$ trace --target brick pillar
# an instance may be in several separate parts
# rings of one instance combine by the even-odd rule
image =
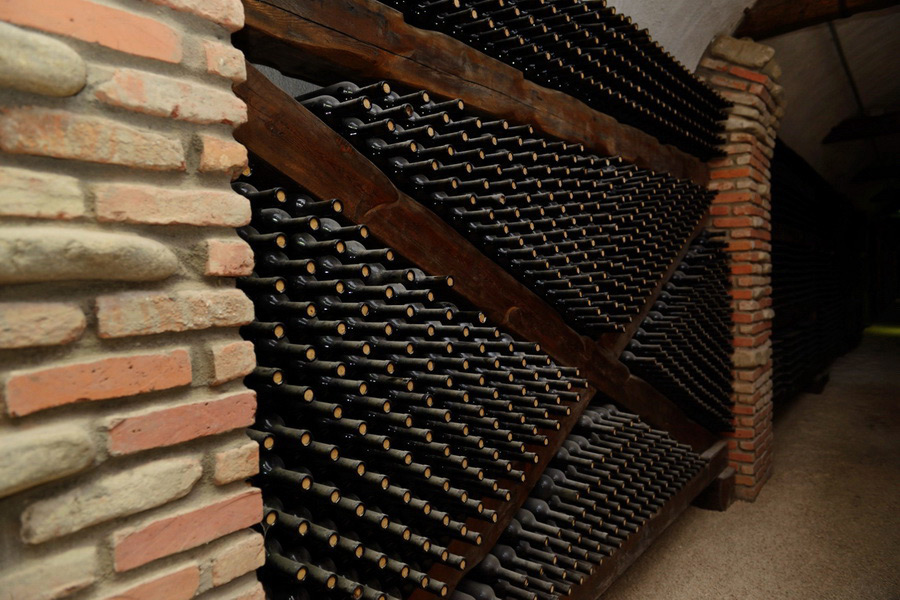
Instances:
[[[249,203],[230,189],[230,178],[246,164],[246,150],[231,137],[233,128],[246,120],[246,108],[230,88],[245,77],[243,56],[230,45],[230,34],[244,24],[241,0],[196,1],[192,0],[46,0],[0,2],[0,438],[0,597],[34,600],[68,598],[263,599],[254,571],[263,561],[262,537],[247,528],[261,519],[261,494],[244,481],[258,469],[258,447],[243,430],[253,421],[257,400],[240,379],[256,366],[252,345],[240,340],[238,326],[253,319],[253,306],[229,278],[251,272],[252,254],[233,229],[250,221]]]
[[[772,472],[772,370],[770,337],[773,317],[771,302],[770,166],[778,126],[783,113],[783,89],[775,82],[780,73],[772,48],[750,41],[721,36],[712,42],[700,64],[698,74],[734,105],[729,111],[726,126],[725,158],[711,161],[711,189],[719,192],[712,205],[713,227],[726,235],[731,259],[733,314],[735,431],[729,441],[731,466],[737,470],[736,482],[737,497],[753,501]]]

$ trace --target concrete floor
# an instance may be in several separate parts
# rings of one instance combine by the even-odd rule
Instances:
[[[860,347],[836,361],[823,395],[803,394],[775,412],[775,472],[755,503],[736,502],[725,514],[689,508],[633,566],[601,597],[605,600],[900,600],[900,379],[900,317],[867,330]]]

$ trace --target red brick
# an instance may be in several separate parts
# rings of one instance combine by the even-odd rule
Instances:
[[[219,434],[252,424],[256,407],[255,392],[247,391],[215,399],[170,407],[132,416],[112,417],[108,423],[108,447],[111,453],[117,455],[128,454],[154,448],[165,447],[207,436]]]
[[[751,156],[749,160],[749,164],[756,169],[764,173],[769,174],[769,169],[770,163],[767,158],[766,158],[760,154],[761,159],[755,156]]]
[[[104,596],[102,600],[188,600],[194,597],[200,585],[200,574],[199,567],[195,564],[190,566],[167,573],[161,576],[154,576],[150,580],[111,595]]]
[[[731,211],[731,207],[727,205],[723,204],[720,205],[714,204],[710,207],[710,214],[714,216],[722,216],[729,215]]]
[[[750,251],[746,252],[740,252],[731,254],[731,259],[736,262],[768,262],[770,259],[770,254],[765,252],[755,251]]]
[[[212,561],[212,580],[213,586],[220,586],[233,580],[262,566],[265,560],[265,554],[263,538],[259,533],[248,531],[232,536],[227,545],[217,549]]]
[[[767,183],[770,175],[767,171],[768,170],[762,171],[751,167],[750,177],[756,181],[762,183]]]
[[[69,343],[80,338],[86,326],[85,316],[79,305],[72,303],[38,302],[10,302],[0,304],[0,348],[7,349],[27,347],[60,345]]]
[[[727,72],[729,65],[729,63],[716,59],[707,56],[701,59],[700,63],[700,67],[718,71]]]
[[[726,180],[712,180],[707,185],[708,189],[714,191],[724,191],[733,190],[737,187],[734,181]]]
[[[719,75],[714,75],[709,78],[709,83],[714,86],[743,91],[747,91],[750,85],[744,81],[737,80]]]
[[[716,169],[712,170],[710,174],[711,179],[733,179],[751,176],[751,167],[734,167],[736,168]]]
[[[83,401],[92,401],[123,397],[182,386],[190,383],[192,375],[190,358],[186,350],[178,349],[173,351],[127,356],[111,356],[100,360],[12,373],[5,386],[5,399],[8,412],[17,417],[45,409]]]
[[[242,579],[246,580],[239,584],[235,585],[227,585],[220,588],[215,588],[203,595],[199,596],[197,600],[266,600],[266,596],[262,587],[262,584],[253,577],[249,576]]]
[[[201,152],[199,168],[199,172],[223,172],[233,179],[243,171],[247,164],[247,150],[243,145],[232,140],[228,140],[215,136],[201,134],[199,137],[201,145]]]
[[[259,489],[251,489],[234,496],[203,507],[154,521],[134,529],[118,531],[114,535],[114,565],[117,572],[127,571],[166,556],[196,547],[259,522],[262,516],[262,501]]]
[[[767,320],[751,324],[740,325],[738,330],[741,335],[746,336],[753,336],[766,330],[771,329],[772,325],[771,321]]]
[[[731,264],[731,273],[736,275],[739,274],[750,274],[754,272],[754,265],[745,263],[743,264]]]
[[[739,462],[752,463],[756,457],[753,454],[737,451],[729,452],[729,459],[734,460]]]
[[[765,318],[764,315],[753,312],[734,312],[732,315],[732,321],[735,323],[740,323],[745,324],[752,323]]]
[[[767,276],[741,276],[743,277],[738,277],[736,282],[738,286],[744,287],[748,287],[761,286],[766,285],[770,283],[770,278]]]
[[[756,479],[754,477],[746,475],[737,474],[735,477],[735,483],[740,486],[752,486],[756,483]]]
[[[217,226],[236,227],[249,224],[250,214],[249,200],[232,191],[201,189],[166,188],[146,185],[128,184],[99,184],[94,187],[96,198],[95,206],[98,222],[118,222],[163,225],[183,224],[197,226]]]
[[[735,160],[731,157],[723,157],[719,158],[713,159],[707,162],[708,167],[713,168],[717,168],[730,167],[735,165]]]
[[[733,65],[727,70],[734,75],[758,83],[765,84],[770,78],[765,74],[749,70],[739,66]]]
[[[758,239],[767,241],[771,240],[771,233],[767,231],[757,228],[735,228],[737,229],[731,229],[730,235],[735,239],[748,239],[746,238]]]
[[[0,149],[9,153],[35,155],[107,164],[115,164],[153,170],[185,170],[184,150],[179,139],[167,137],[148,130],[127,125],[105,118],[75,114],[68,111],[32,107],[0,108]]]
[[[201,17],[218,24],[231,32],[241,29],[244,24],[244,11],[240,0],[150,0],[156,4]]]
[[[751,217],[743,216],[745,217],[716,218],[713,221],[714,226],[722,228],[753,227],[758,226],[757,222]]]
[[[182,60],[181,36],[168,26],[153,19],[86,0],[54,0],[50,2],[24,2],[8,0],[0,4],[0,20],[57,34],[65,35],[134,55],[176,64]]]
[[[759,199],[759,195],[753,192],[743,191],[736,191],[732,192],[725,192],[717,194],[714,199],[714,203],[719,204],[726,204],[752,202]]]
[[[207,85],[133,69],[119,68],[114,71],[111,77],[97,86],[94,92],[95,98],[109,105],[148,115],[182,120],[202,124],[220,123],[235,126],[245,123],[247,116],[246,105],[229,90],[224,90]]]
[[[141,335],[242,325],[254,320],[253,303],[239,289],[208,289],[166,293],[146,292],[129,292],[100,296],[96,299],[96,313],[98,321],[98,335],[102,338],[112,338]]]
[[[752,415],[754,411],[754,407],[745,405],[739,404],[733,407],[733,413],[737,415]]]
[[[722,147],[725,152],[729,154],[742,154],[751,152],[753,150],[753,146],[749,144],[736,144],[728,144]]]
[[[256,360],[253,343],[248,341],[234,341],[214,344],[210,347],[213,371],[210,385],[219,385],[244,376],[253,371],[256,365]]]
[[[84,196],[78,179],[66,175],[11,167],[0,167],[0,217],[19,217],[62,220],[78,219],[85,216]]]
[[[240,83],[246,80],[246,65],[243,53],[229,44],[204,39],[203,45],[206,61],[207,72],[216,75],[227,78],[236,83]]]
[[[764,342],[769,339],[771,333],[767,332],[756,336],[751,337],[739,336],[734,338],[733,345],[737,347],[753,347],[761,345]]]
[[[733,207],[733,211],[735,215],[746,215],[755,216],[763,218],[767,218],[770,216],[768,211],[758,206],[751,204],[741,204]]]
[[[728,132],[727,135],[728,140],[732,142],[753,144],[754,145],[758,143],[757,139],[754,135],[744,132],[738,131],[736,132]]]
[[[236,481],[246,479],[258,473],[259,467],[259,444],[252,440],[247,440],[239,445],[216,453],[214,460],[215,464],[213,480],[218,485],[222,485]]]
[[[253,272],[254,264],[254,253],[248,244],[242,240],[237,239],[231,240],[206,240],[206,254],[207,258],[204,273],[209,276],[239,277],[249,275]]]

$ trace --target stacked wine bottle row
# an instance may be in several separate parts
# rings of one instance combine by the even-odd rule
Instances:
[[[651,429],[636,416],[621,412],[611,405],[589,407],[495,547],[459,584],[451,600],[495,600],[499,599],[548,600],[567,597],[631,537],[677,492],[698,473],[705,462],[688,447],[676,443],[664,432]]]
[[[617,158],[603,158],[586,154],[580,145],[535,136],[531,126],[481,118],[466,109],[460,100],[437,100],[424,90],[399,93],[384,81],[362,87],[343,81],[299,97],[299,101],[345,137],[393,179],[396,185],[416,200],[432,208],[532,290],[545,298],[574,329],[590,334],[621,330],[636,316],[706,212],[712,194],[691,182],[640,169]]]
[[[853,346],[861,329],[858,284],[861,269],[856,256],[862,246],[851,204],[842,197],[799,157],[780,142],[775,149],[772,173],[772,298],[774,313],[772,333],[773,400],[783,401],[807,389],[828,367],[832,360]]]
[[[726,431],[732,429],[731,396],[731,318],[728,259],[723,249],[726,244],[713,234],[705,233],[697,238],[631,341],[620,359],[634,373],[647,381],[680,406],[698,422],[715,431]]]
[[[259,366],[245,382],[258,393],[258,416],[250,434],[262,444],[261,471],[255,482],[264,492],[267,561],[261,575],[271,598],[402,598],[419,588],[444,597],[448,585],[426,575],[435,562],[464,570],[465,558],[452,549],[482,541],[472,524],[496,522],[497,509],[510,499],[510,490],[525,480],[525,469],[539,460],[535,450],[545,445],[586,385],[575,369],[558,366],[534,344],[515,340],[487,323],[483,313],[447,300],[452,297],[451,278],[428,276],[371,238],[366,228],[343,221],[340,200],[318,201],[258,173],[234,188],[251,200],[252,221],[238,232],[254,249],[256,273],[237,282],[254,302],[257,320],[240,331],[254,343]]]
[[[630,18],[617,13],[603,2],[578,0],[385,0],[386,4],[401,10],[407,22],[421,28],[436,29],[520,70],[526,78],[541,85],[562,91],[601,111],[705,160],[717,155],[727,101],[702,82],[651,39],[647,30],[639,30]]]

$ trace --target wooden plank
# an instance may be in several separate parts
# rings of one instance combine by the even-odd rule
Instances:
[[[273,84],[248,63],[248,79],[234,90],[248,105],[249,121],[235,131],[235,138],[257,155],[315,195],[326,198],[339,197],[344,205],[344,214],[354,222],[366,224],[375,236],[429,273],[454,276],[456,292],[481,309],[494,323],[524,338],[541,344],[541,348],[561,364],[578,367],[590,384],[644,419],[652,426],[669,431],[674,438],[697,449],[708,447],[715,438],[712,434],[691,420],[673,403],[640,379],[633,377],[612,352],[571,329],[554,309],[485,255],[438,216],[396,189],[385,175],[338,134]]]
[[[642,167],[664,172],[705,185],[708,181],[708,169],[702,161],[670,145],[662,145],[653,137],[597,111],[565,93],[542,87],[525,79],[519,71],[441,33],[423,30],[408,25],[397,11],[373,0],[244,0],[247,26],[235,36],[235,44],[242,49],[249,60],[277,68],[286,74],[322,84],[332,83],[339,77],[359,80],[390,79],[415,88],[427,89],[437,96],[460,98],[478,112],[520,123],[530,123],[546,135],[583,143],[590,150],[604,156],[618,155]]]
[[[867,139],[875,137],[900,133],[900,111],[875,116],[855,117],[846,119],[831,129],[821,143],[825,144],[862,139]]]
[[[898,0],[759,0],[752,8],[745,11],[745,16],[733,37],[750,37],[756,40],[769,38],[813,25],[851,16],[858,13],[886,8],[898,4]]]
[[[633,535],[628,538],[613,556],[607,558],[582,585],[575,588],[567,598],[573,600],[595,600],[640,556],[691,503],[708,486],[727,468],[727,445],[725,441],[719,441],[710,447],[702,456],[710,461],[685,487],[676,494],[650,519]]]
[[[728,467],[705,489],[701,493],[693,502],[693,505],[702,509],[722,512],[726,511],[735,500],[735,482],[736,472],[734,468]]]

